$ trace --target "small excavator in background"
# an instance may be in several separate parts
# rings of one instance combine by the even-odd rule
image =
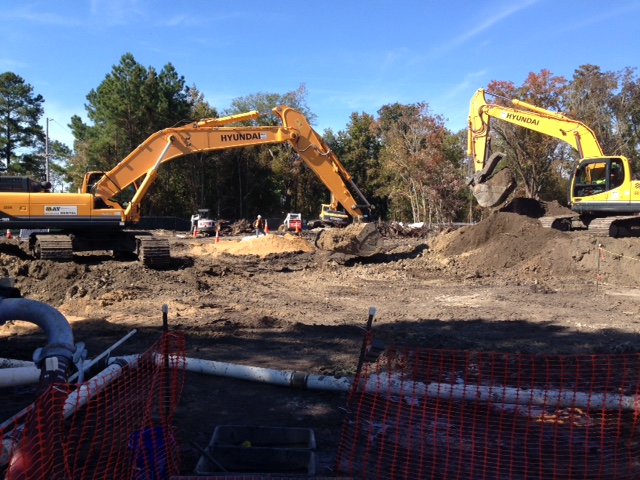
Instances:
[[[345,227],[351,223],[351,217],[343,210],[339,210],[339,205],[332,194],[329,204],[321,204],[321,210],[318,218],[307,221],[307,226],[312,229],[317,228],[341,228]]]
[[[194,236],[194,237],[199,236],[205,237],[210,236],[215,236],[216,230],[217,225],[215,220],[209,218],[209,209],[198,209],[198,213],[191,216],[191,221],[190,234]]]
[[[184,126],[164,129],[151,135],[123,160],[107,172],[87,172],[79,193],[53,193],[23,177],[4,177],[0,182],[0,225],[7,229],[28,229],[32,231],[26,249],[37,258],[64,261],[72,260],[74,252],[111,250],[115,256],[136,255],[145,265],[158,268],[167,266],[170,262],[169,240],[165,237],[155,236],[150,232],[132,230],[141,218],[141,203],[157,177],[161,164],[189,154],[250,146],[287,143],[319,178],[359,226],[352,231],[353,239],[346,253],[368,255],[374,251],[381,238],[374,225],[365,222],[367,210],[373,208],[354,183],[351,176],[325,142],[313,129],[301,113],[288,106],[277,106],[272,111],[263,113],[253,111],[221,118],[206,118]],[[282,121],[282,126],[228,126],[234,123],[256,119],[272,112]],[[362,201],[357,202],[351,192],[355,191]],[[134,194],[125,199],[127,190]]]
[[[550,111],[516,99],[510,100],[514,107],[486,103],[485,90],[480,88],[472,98],[469,112],[468,149],[469,160],[474,167],[474,174],[469,183],[480,206],[494,208],[501,206],[516,187],[515,175],[508,168],[496,169],[504,155],[500,153],[490,154],[490,120],[498,120],[508,122],[564,141],[577,150],[579,157],[569,179],[568,204],[574,214],[540,218],[543,226],[566,231],[587,229],[594,232],[607,234],[612,237],[637,236],[640,232],[640,181],[634,180],[630,162],[625,156],[605,155],[593,131],[587,126],[562,114]]]

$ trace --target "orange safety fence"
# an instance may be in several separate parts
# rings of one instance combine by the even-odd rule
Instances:
[[[28,413],[0,431],[2,446],[0,477],[7,480],[26,479],[117,479],[160,480],[179,473],[180,461],[177,441],[172,425],[174,414],[183,389],[185,373],[185,343],[183,335],[178,333],[165,333],[155,345],[142,355],[113,363],[91,378],[80,384],[54,384],[28,409]]]
[[[364,364],[351,389],[335,467],[336,473],[360,479],[489,479],[493,480],[558,479],[623,479],[640,478],[640,435],[638,420],[640,373],[640,356],[636,354],[605,355],[538,355],[455,351],[391,346],[382,350],[379,356]]]

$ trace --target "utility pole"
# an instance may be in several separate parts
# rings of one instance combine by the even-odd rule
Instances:
[[[52,119],[46,118],[46,131],[45,148],[45,152],[46,176],[45,181],[48,182],[50,181],[50,177],[49,154],[49,121]]]

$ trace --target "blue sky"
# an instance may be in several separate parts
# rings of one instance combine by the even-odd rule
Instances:
[[[575,69],[584,64],[599,65],[604,72],[640,66],[640,0],[488,0],[477,2],[458,0],[388,1],[310,0],[295,2],[195,0],[190,2],[154,0],[31,1],[3,2],[0,12],[0,72],[15,72],[45,98],[45,118],[50,118],[49,137],[73,146],[68,124],[73,114],[85,117],[86,95],[100,84],[125,52],[132,53],[139,64],[159,70],[170,61],[189,86],[195,84],[212,106],[224,111],[235,98],[257,93],[284,93],[306,83],[309,107],[317,115],[316,130],[344,130],[352,112],[375,114],[384,104],[427,102],[433,113],[442,115],[453,132],[466,127],[469,101],[476,90],[497,79],[522,84],[529,73],[548,69],[554,74],[571,78]]]

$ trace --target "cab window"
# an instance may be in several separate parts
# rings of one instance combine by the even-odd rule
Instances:
[[[595,195],[618,187],[622,185],[624,181],[624,170],[621,159],[613,159],[611,160],[585,163],[579,166],[575,176],[574,191],[574,195],[579,197]]]

